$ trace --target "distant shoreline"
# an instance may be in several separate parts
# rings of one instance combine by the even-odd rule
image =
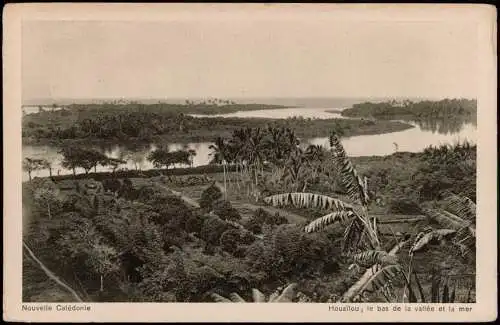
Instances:
[[[257,96],[253,97],[220,97],[235,102],[238,104],[254,104],[305,107],[327,108],[334,107],[350,107],[355,104],[366,102],[381,102],[391,100],[403,100],[407,99],[415,101],[420,101],[424,100],[437,101],[443,98],[417,97],[400,97],[396,96],[392,97],[361,96],[359,97],[339,97],[321,96],[311,97],[307,96],[295,97],[268,97]],[[41,98],[24,100],[21,106],[23,107],[38,106],[49,107],[55,104],[65,106],[74,104],[81,105],[102,104],[116,101],[131,102],[137,102],[141,104],[155,104],[159,103],[170,104],[183,104],[186,100],[193,101],[198,101],[207,100],[211,98],[195,97],[149,98],[126,98],[116,97],[114,98],[98,98],[94,99],[84,98]]]

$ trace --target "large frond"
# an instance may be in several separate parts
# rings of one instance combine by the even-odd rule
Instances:
[[[268,301],[270,302],[274,302],[279,296],[280,294],[279,290],[277,290],[273,292],[270,296]]]
[[[445,211],[438,211],[434,209],[423,209],[423,213],[427,216],[433,221],[446,228],[451,229],[457,230],[469,224],[468,222],[449,212]]]
[[[239,303],[244,303],[246,302],[239,294],[232,292],[229,296],[231,300],[231,301]]]
[[[474,227],[470,226],[468,227],[464,227],[458,230],[454,238],[454,242],[458,244],[461,244],[467,246],[475,246],[476,231]]]
[[[358,175],[356,170],[347,155],[342,145],[336,135],[332,134],[330,137],[330,144],[335,154],[333,158],[340,171],[340,181],[345,188],[348,194],[354,201],[358,201],[364,206],[366,206],[369,200],[368,191],[365,186],[366,182]]]
[[[398,259],[396,255],[391,255],[385,251],[377,250],[369,250],[353,255],[353,260],[357,265],[362,266],[367,268],[372,266],[378,264],[382,266],[393,265],[398,264]]]
[[[419,293],[421,301],[421,302],[426,303],[426,297],[424,291],[424,290],[419,279],[417,275],[417,273],[413,272],[414,278],[417,285],[417,286]]]
[[[370,225],[362,218],[357,214],[350,222],[346,228],[344,232],[343,240],[342,245],[342,249],[343,253],[347,254],[351,254],[360,250],[366,251],[365,250],[375,249],[378,245],[378,241],[374,232],[374,230],[369,228]]]
[[[348,210],[353,209],[353,206],[340,200],[324,195],[312,193],[307,193],[296,192],[292,193],[277,194],[264,198],[264,202],[265,202],[274,206],[294,206],[300,208],[312,208],[328,210]]]
[[[397,265],[390,265],[383,267],[378,267],[375,265],[371,268],[367,270],[363,276],[352,286],[343,294],[342,301],[347,302],[352,301],[352,299],[362,294],[366,291],[369,292],[375,292],[387,287],[402,271],[400,265],[396,264]]]
[[[270,302],[292,302],[293,298],[295,297],[296,293],[297,284],[295,283],[290,283],[282,292],[282,293],[272,300],[270,299],[269,303]]]
[[[333,224],[334,222],[339,221],[344,222],[353,216],[354,216],[354,212],[347,210],[349,211],[336,211],[316,219],[310,223],[304,228],[307,233],[313,232],[320,231],[329,225]]]
[[[262,292],[255,288],[252,289],[252,293],[253,301],[256,303],[262,303],[266,302],[266,298],[264,294]]]
[[[476,217],[476,205],[470,198],[456,195],[452,194],[447,199],[448,204],[446,209],[456,215],[462,219],[475,223]]]
[[[417,237],[414,244],[413,245],[410,249],[410,254],[413,254],[412,253],[420,250],[426,246],[430,243],[434,241],[439,241],[448,236],[456,233],[456,230],[452,229],[439,229],[424,233],[420,233]]]
[[[471,227],[465,227],[458,230],[455,235],[453,239],[453,243],[458,246],[460,250],[463,257],[468,255],[472,255],[475,253],[476,237],[475,227],[469,226]]]
[[[398,243],[389,251],[389,255],[394,255],[398,253],[398,251],[408,244],[411,241],[409,240],[403,240]]]
[[[231,300],[224,297],[216,293],[213,293],[210,295],[212,299],[214,299],[215,302],[220,303],[232,303],[232,301]]]

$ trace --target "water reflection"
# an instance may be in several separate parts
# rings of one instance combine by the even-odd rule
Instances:
[[[148,155],[158,147],[158,144],[151,143],[149,144],[101,144],[93,146],[95,149],[100,151],[110,157],[125,160],[127,164],[121,165],[119,169],[128,170],[146,170],[154,168],[153,164],[147,159]],[[33,158],[46,159],[52,164],[52,175],[63,175],[70,174],[73,172],[65,169],[61,166],[62,156],[59,152],[60,148],[53,146],[23,146],[23,159],[27,157]],[[199,143],[193,143],[185,144],[177,143],[167,144],[169,151],[184,150],[195,150],[196,154],[193,158],[193,166],[207,165],[210,160],[210,151],[209,147],[211,143],[207,142],[201,142]],[[32,172],[32,176],[37,177],[44,177],[49,176],[49,170],[41,170]],[[96,169],[99,172],[111,171],[111,167],[105,167],[98,165]],[[178,164],[173,167],[189,167],[189,165],[183,164]],[[23,172],[23,181],[28,180],[28,174]],[[84,173],[83,169],[77,168],[76,173]]]
[[[217,117],[258,118],[281,119],[291,118],[295,117],[309,119],[322,119],[345,118],[337,112],[343,110],[340,108],[288,108],[284,109],[267,109],[263,110],[241,111],[224,114],[205,115],[195,114],[188,114],[194,117]]]
[[[475,143],[477,138],[477,128],[471,123],[462,125],[459,132],[455,132],[441,133],[421,128],[417,123],[414,128],[397,132],[374,135],[367,135],[344,138],[341,141],[346,151],[349,156],[382,156],[394,153],[396,146],[398,151],[417,152],[423,151],[427,146],[432,145],[451,144],[466,141],[471,143]],[[328,138],[316,138],[309,140],[310,144],[321,145],[328,148],[329,144]]]
[[[382,134],[357,136],[341,139],[348,155],[353,156],[368,156],[375,155],[380,156],[394,153],[397,144],[398,151],[418,152],[430,145],[450,144],[466,140],[472,143],[476,143],[477,121],[475,117],[466,118],[457,116],[450,118],[432,118],[406,122],[415,126],[404,131]],[[127,164],[123,165],[121,169],[138,170],[144,170],[153,168],[152,164],[147,159],[148,154],[157,148],[158,144],[150,143],[136,143],[132,142],[118,144],[102,143],[94,147],[110,157],[126,160]],[[23,146],[23,157],[42,158],[49,160],[52,164],[54,175],[70,174],[71,172],[61,167],[61,156],[57,147],[49,146]],[[169,151],[192,149],[197,153],[193,158],[193,166],[205,165],[209,163],[211,150],[209,148],[210,142],[197,142],[185,144],[177,143],[168,144]],[[282,118],[287,118],[295,116],[301,112],[303,117],[309,118],[313,112],[323,111],[317,118],[335,118],[337,114],[326,113],[326,109],[312,109],[292,110],[285,109],[281,110],[265,110],[267,117]],[[308,143],[322,145],[328,147],[328,137],[309,139]],[[240,117],[259,117],[260,111],[240,112]],[[43,177],[49,175],[48,169],[31,173],[35,176]],[[106,167],[98,166],[96,171],[111,171]],[[23,181],[28,179],[27,173],[23,173]],[[78,174],[84,170],[77,170]],[[175,167],[188,167],[179,165]]]
[[[470,116],[454,116],[450,117],[437,117],[423,118],[416,120],[410,120],[419,126],[422,130],[427,131],[432,131],[433,133],[437,133],[447,135],[461,132],[464,127],[468,124],[471,124],[477,127],[477,118]]]

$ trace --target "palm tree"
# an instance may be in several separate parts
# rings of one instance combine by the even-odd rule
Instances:
[[[291,152],[285,163],[284,172],[284,179],[286,183],[291,184],[295,191],[299,191],[300,186],[302,185],[302,191],[305,191],[307,184],[307,179],[310,174],[310,170],[307,165],[303,150],[299,148]]]
[[[446,205],[444,209],[437,210],[435,209],[423,209],[423,213],[432,221],[446,228],[434,230],[424,233],[420,233],[410,252],[415,252],[423,248],[434,239],[440,239],[444,236],[450,234],[452,238],[452,243],[458,247],[463,256],[473,254],[475,250],[476,226],[476,204],[468,197],[451,194],[446,198]]]
[[[264,135],[261,128],[250,129],[250,136],[247,143],[247,152],[249,163],[254,166],[255,178],[255,186],[258,186],[258,173],[260,168],[262,168],[263,164],[264,157],[263,153],[264,149],[263,141]]]
[[[473,201],[466,197],[453,194],[449,194],[446,200],[446,206],[442,210],[430,209],[423,209],[424,214],[428,216],[430,220],[444,227],[440,229],[431,229],[418,233],[408,253],[410,258],[408,267],[408,271],[405,276],[406,280],[402,299],[406,298],[407,290],[409,294],[409,302],[417,302],[411,286],[411,275],[414,275],[422,299],[425,299],[417,276],[412,269],[412,263],[414,254],[420,251],[428,245],[434,242],[440,242],[446,239],[461,252],[462,257],[466,257],[471,255],[475,255],[476,229],[476,205]]]
[[[213,157],[210,163],[222,164],[223,168],[224,182],[224,196],[227,200],[227,190],[226,171],[226,167],[228,155],[228,146],[225,140],[221,137],[217,137],[214,142],[214,143],[209,146],[209,149],[212,150],[211,156]]]
[[[274,206],[292,205],[303,208],[318,208],[329,210],[329,213],[309,223],[304,230],[308,232],[320,231],[329,225],[338,222],[342,223],[345,227],[343,243],[343,252],[353,258],[356,264],[372,265],[358,281],[342,297],[342,301],[350,301],[363,292],[369,284],[374,284],[382,278],[389,278],[395,275],[395,270],[399,270],[400,266],[395,263],[398,259],[395,255],[406,242],[399,243],[389,252],[382,250],[378,235],[376,218],[369,217],[367,206],[369,199],[366,178],[361,178],[352,164],[339,140],[333,132],[330,138],[330,145],[333,149],[330,153],[330,158],[335,164],[339,170],[340,180],[346,191],[351,202],[345,202],[339,199],[320,194],[299,192],[273,195],[265,198],[265,202]]]
[[[313,178],[317,178],[318,172],[322,169],[323,165],[323,161],[324,161],[327,155],[326,151],[324,147],[320,145],[309,145],[306,150],[304,154],[305,158],[305,160],[313,171]]]
[[[232,137],[229,143],[229,147],[233,149],[231,149],[231,155],[236,163],[237,169],[239,170],[240,182],[245,182],[244,178],[245,174],[249,179],[249,166],[248,143],[251,133],[249,128],[241,128],[233,131]]]

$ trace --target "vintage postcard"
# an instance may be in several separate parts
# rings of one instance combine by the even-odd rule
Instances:
[[[296,322],[491,321],[497,317],[496,22],[496,8],[487,5],[327,4],[76,4],[8,4],[3,11],[4,266],[3,319],[9,321],[99,322],[276,321]]]

